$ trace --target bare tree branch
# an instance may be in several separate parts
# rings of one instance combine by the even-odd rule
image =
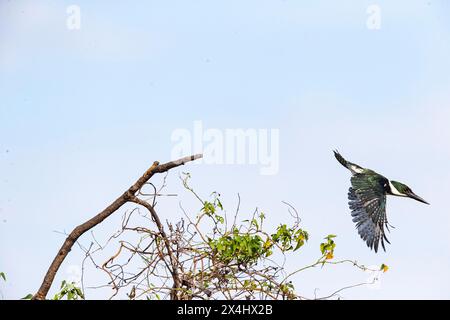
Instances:
[[[98,214],[84,223],[76,227],[69,235],[64,242],[50,266],[37,293],[33,297],[34,300],[41,300],[45,299],[54,280],[56,274],[64,260],[79,237],[103,221],[136,196],[135,195],[155,173],[163,173],[194,160],[202,158],[202,154],[198,154],[182,158],[178,160],[169,162],[164,164],[159,164],[159,162],[154,162],[152,166],[126,191],[106,208]]]
[[[164,230],[164,228],[153,206],[149,204],[149,203],[134,196],[132,196],[129,200],[144,207],[150,212],[158,228],[160,234],[163,239],[171,264],[171,269],[169,269],[170,272],[174,281],[173,285],[173,289],[180,288],[180,279],[178,269],[178,262],[172,251],[168,238]],[[177,300],[177,294],[176,290],[172,290],[171,297],[173,300]]]

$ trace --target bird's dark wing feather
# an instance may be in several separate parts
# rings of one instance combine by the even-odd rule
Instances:
[[[383,186],[386,178],[378,175],[368,174],[354,174],[351,179],[352,186],[349,190],[348,196],[350,201],[349,206],[352,211],[353,222],[355,222],[359,234],[369,247],[377,252],[380,242],[385,251],[385,246],[384,241],[390,243],[385,235],[384,226],[387,225],[386,208],[386,197]]]

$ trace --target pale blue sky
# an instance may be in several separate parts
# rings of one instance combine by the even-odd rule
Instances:
[[[9,282],[0,286],[4,298],[19,298],[35,290],[64,238],[52,230],[67,231],[95,214],[118,195],[155,160],[168,160],[172,146],[171,133],[178,128],[192,128],[194,120],[201,120],[209,128],[280,128],[280,173],[274,176],[261,176],[256,166],[190,166],[194,184],[205,196],[215,189],[224,195],[226,208],[234,209],[238,191],[248,212],[257,206],[266,212],[273,226],[289,219],[281,200],[288,201],[297,207],[311,236],[310,243],[288,267],[301,266],[315,259],[321,238],[330,232],[338,235],[337,258],[353,258],[367,265],[388,264],[392,269],[384,276],[380,289],[358,288],[345,293],[344,298],[450,298],[450,217],[446,200],[450,191],[450,60],[450,3],[443,0],[382,1],[134,1],[132,5],[125,1],[12,1],[0,0],[0,270],[7,274]],[[433,205],[428,206],[406,199],[388,199],[388,219],[397,228],[392,231],[387,253],[375,254],[367,249],[354,228],[347,205],[348,174],[334,159],[330,151],[336,147],[350,160],[378,171],[390,178],[404,182]],[[317,286],[324,295],[339,287],[364,281],[368,276],[340,266],[334,270],[317,270],[297,279],[300,293],[311,296]],[[170,180],[171,191],[180,192],[180,199],[169,199],[161,204],[162,216],[179,217],[178,201],[188,202],[173,171]],[[382,9],[381,30],[373,31],[366,28],[366,8],[375,2]],[[81,31],[69,31],[66,27],[66,7],[72,3],[81,7]],[[57,282],[64,278],[67,266],[80,264],[83,255],[75,249],[62,267]],[[104,235],[118,227],[119,217],[113,217],[95,231]],[[90,281],[102,280],[92,273]]]

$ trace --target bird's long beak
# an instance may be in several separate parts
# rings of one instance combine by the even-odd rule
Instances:
[[[413,192],[409,192],[407,195],[408,197],[416,200],[423,203],[430,205],[426,200],[425,202],[425,200],[414,193]]]

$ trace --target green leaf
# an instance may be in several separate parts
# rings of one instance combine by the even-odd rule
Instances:
[[[326,248],[326,244],[325,243],[321,243],[320,245],[320,249],[322,254],[325,254]]]
[[[217,201],[217,206],[222,210],[223,210],[223,206],[220,200],[218,198],[216,199]]]
[[[33,298],[33,294],[29,293],[31,294],[29,294],[24,297],[20,299],[22,300],[31,300]]]
[[[295,251],[296,251],[301,247],[302,247],[304,243],[301,239],[300,241],[298,241],[296,246],[294,250]]]
[[[6,281],[6,277],[4,272],[0,272],[0,278],[1,276],[4,280],[5,281]]]
[[[79,297],[83,299],[83,300],[85,299],[84,295],[81,290],[81,288],[76,287],[75,290]]]
[[[222,224],[225,222],[224,218],[222,216],[218,215],[215,216],[215,217],[218,222]]]
[[[389,269],[389,267],[387,265],[383,264],[382,263],[380,270],[381,272],[382,270],[385,274]]]

